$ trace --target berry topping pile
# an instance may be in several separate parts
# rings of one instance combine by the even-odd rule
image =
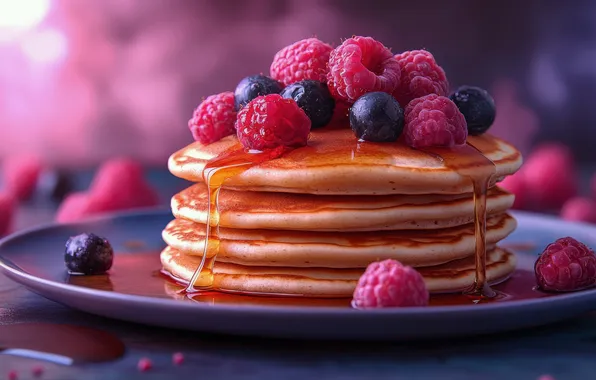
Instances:
[[[311,80],[325,83],[328,71],[328,66],[329,56],[333,48],[329,45],[315,38],[311,38],[299,41],[284,48],[275,54],[270,70],[271,77],[287,86],[293,83],[305,80]]]
[[[85,233],[71,238],[67,241],[64,258],[66,266],[70,273],[77,274],[93,275],[105,273],[112,267],[114,253],[111,244],[104,238],[99,237],[93,234],[87,234]]]
[[[485,133],[494,122],[496,115],[496,111],[494,101],[487,91],[478,87],[468,86],[462,86],[455,91],[449,98],[454,102],[466,119],[468,131],[469,135],[479,135]]]
[[[396,141],[403,131],[404,117],[402,108],[392,95],[382,92],[372,92],[364,95],[357,100],[351,108],[350,113],[350,125],[355,134],[358,138],[366,141],[379,142],[389,142]]]
[[[582,243],[570,237],[567,237],[559,239],[547,246],[535,264],[535,273],[538,286],[542,289],[548,291],[563,292],[574,291],[588,288],[596,285],[596,256],[593,250],[592,250]]]
[[[236,124],[238,138],[243,145],[250,149],[262,151],[266,149],[272,149],[282,146],[297,147],[306,145],[311,127],[311,122],[306,114],[293,99],[286,99],[277,94],[264,95],[254,99],[239,111]]]
[[[234,123],[236,119],[235,103],[235,98],[233,92],[223,92],[223,93],[207,97],[195,110],[192,118],[189,122],[189,127],[194,139],[204,144],[208,144],[219,140],[222,138],[235,133]]]
[[[415,148],[422,148],[434,146],[449,147],[465,144],[467,136],[467,131],[466,122],[464,117],[453,102],[445,97],[432,94],[419,98],[415,99],[408,104],[405,111],[405,126],[404,130],[405,140],[408,145]]]
[[[393,260],[385,260],[378,262],[374,262],[369,265],[359,280],[353,296],[352,305],[357,308],[403,307],[412,306],[424,306],[428,305],[429,299],[429,293],[426,287],[423,277],[415,269],[403,265],[397,261]]]
[[[354,37],[346,40],[337,48],[331,52],[329,61],[328,85],[333,95],[339,99],[353,103],[361,96],[369,92],[381,91],[391,93],[396,89],[399,84],[401,72],[398,62],[393,58],[393,54],[381,43],[369,37]]]
[[[311,121],[311,128],[315,129],[323,127],[329,123],[333,115],[335,103],[328,90],[327,86],[319,81],[309,80],[305,80],[288,85],[281,93],[281,97],[289,99],[294,99],[300,108],[302,108]]]
[[[244,78],[240,81],[237,86],[234,93],[236,110],[239,110],[257,97],[270,94],[279,94],[283,88],[282,84],[271,78],[261,75],[255,75]]]
[[[259,114],[269,120],[265,123],[256,118],[248,118],[241,111],[258,97],[279,93],[284,98],[293,99],[310,120],[310,129],[322,128],[330,124],[339,125],[349,123],[357,139],[362,141],[398,143],[401,133],[405,133],[405,143],[414,148],[437,146],[448,147],[465,144],[468,135],[484,134],[493,124],[496,112],[493,98],[480,87],[462,86],[448,98],[449,83],[445,73],[432,54],[425,50],[413,50],[395,54],[382,43],[371,37],[355,36],[345,40],[336,48],[316,38],[300,40],[281,49],[273,57],[268,76],[262,74],[249,76],[239,82],[233,94],[233,108],[230,92],[209,96],[197,107],[189,124],[194,139],[202,144],[210,144],[235,133],[247,149],[266,149],[283,145],[297,147],[305,144],[301,125],[294,125],[295,117],[277,114],[273,118],[266,115],[267,111],[259,110]],[[261,135],[250,132],[262,130],[264,124],[273,125],[270,120],[286,119],[282,124]],[[409,118],[401,115],[411,109]],[[239,125],[244,126],[244,132],[237,129]],[[461,131],[462,119],[465,131]],[[258,120],[258,125],[249,125]],[[428,99],[439,99],[430,103]]]

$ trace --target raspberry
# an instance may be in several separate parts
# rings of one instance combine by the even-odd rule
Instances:
[[[568,200],[563,206],[561,210],[561,215],[562,219],[572,221],[586,222],[591,223],[596,223],[596,201],[588,198],[580,197],[576,197]]]
[[[141,358],[138,362],[137,367],[140,372],[146,372],[152,369],[153,365],[152,361],[150,359],[146,358]]]
[[[429,299],[429,293],[427,289],[423,277],[415,269],[403,265],[397,261],[388,259],[383,261],[371,263],[359,280],[353,296],[353,306],[359,308],[392,307],[417,306],[424,306],[428,305]]]
[[[177,365],[182,365],[184,361],[184,356],[182,353],[178,352],[176,353],[174,353],[172,357],[173,364],[179,366]]]
[[[0,194],[0,237],[5,235],[9,233],[11,229],[16,207],[15,200],[11,194]]]
[[[94,178],[90,188],[90,195],[95,207],[103,212],[154,206],[159,203],[157,193],[147,182],[144,177],[142,165],[132,160],[124,158],[117,158],[106,162],[101,166]]]
[[[449,86],[445,73],[441,67],[437,64],[433,56],[430,52],[423,50],[415,50],[402,53],[395,56],[400,66],[401,72],[401,82],[393,94],[400,104],[405,107],[414,99],[422,97],[426,95],[433,94],[441,96],[446,96],[448,92]]]
[[[340,124],[345,123],[349,121],[349,113],[351,104],[344,101],[336,100],[335,102],[335,106],[332,118],[330,124]]]
[[[32,156],[17,156],[8,158],[4,161],[2,170],[5,186],[8,192],[12,194],[17,200],[22,201],[29,199],[32,195],[36,187],[38,179],[43,168],[42,162],[38,157]]]
[[[271,77],[287,86],[293,83],[304,80],[313,80],[325,83],[328,70],[327,66],[329,59],[330,53],[333,49],[331,46],[315,38],[308,38],[285,47],[275,54],[270,70]]]
[[[408,145],[414,148],[420,148],[434,146],[450,147],[465,144],[468,132],[466,122],[464,117],[453,102],[449,99],[443,96],[439,96],[435,94],[431,94],[416,99],[410,102],[405,110],[405,125],[404,129],[405,141]]]
[[[236,115],[234,101],[234,93],[230,92],[224,92],[219,94],[207,97],[195,110],[191,119],[189,120],[188,125],[195,140],[203,144],[209,144],[235,133],[234,124],[236,119]]]
[[[306,145],[311,127],[311,121],[305,113],[293,99],[285,99],[276,93],[257,97],[239,111],[236,123],[236,127],[239,140],[246,148],[258,150],[272,149],[280,146],[297,147]]]
[[[524,164],[524,180],[534,204],[533,206],[540,209],[551,208],[558,209],[569,199],[573,197],[577,194],[577,182],[578,182],[573,155],[570,149],[564,145],[559,143],[545,143],[534,150],[529,156],[527,160]]]
[[[41,377],[41,376],[44,372],[45,369],[44,368],[42,365],[36,365],[32,367],[32,373],[34,377]]]
[[[94,207],[91,206],[89,194],[85,192],[76,192],[67,196],[58,208],[55,219],[60,223],[67,223],[77,221],[95,213]]]
[[[538,285],[541,289],[549,291],[572,291],[584,289],[593,286],[596,282],[596,256],[592,250],[582,243],[570,237],[566,237],[559,239],[548,245],[535,263],[535,274]]]
[[[18,372],[14,370],[10,370],[12,371],[9,371],[7,376],[8,380],[18,380]]]
[[[506,177],[504,180],[499,183],[499,187],[500,187],[515,195],[515,200],[512,208],[517,209],[522,209],[526,207],[528,200],[528,195],[523,175],[523,170],[518,172],[511,176]]]
[[[334,98],[352,103],[365,93],[372,92],[384,92],[391,93],[398,87],[400,79],[400,68],[389,49],[379,42],[370,37],[357,36],[346,40],[338,47],[331,52],[329,62],[329,72],[327,76],[329,89]]]

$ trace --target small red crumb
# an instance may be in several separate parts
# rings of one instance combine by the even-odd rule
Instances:
[[[183,364],[184,360],[184,356],[182,353],[178,352],[173,354],[172,359],[174,365],[179,365]]]
[[[16,380],[18,379],[18,375],[17,371],[13,370],[12,370],[8,372],[8,379],[11,380]]]
[[[32,367],[32,373],[35,377],[39,377],[43,374],[44,370],[44,367],[40,365],[36,365]]]
[[[137,366],[138,370],[142,372],[144,372],[148,371],[152,369],[152,363],[150,359],[146,358],[141,358],[138,363]]]

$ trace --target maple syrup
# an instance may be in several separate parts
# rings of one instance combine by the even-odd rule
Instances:
[[[218,194],[225,181],[263,162],[277,158],[290,148],[280,147],[271,150],[254,152],[243,149],[237,149],[225,152],[211,160],[205,165],[202,175],[208,189],[208,202],[204,250],[201,261],[183,292],[188,294],[211,289],[213,284],[213,268],[219,249],[219,227]]]

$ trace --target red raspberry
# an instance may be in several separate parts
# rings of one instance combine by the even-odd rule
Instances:
[[[174,353],[172,357],[173,364],[178,366],[183,364],[184,360],[185,359],[183,354],[179,352],[175,353]]]
[[[94,178],[90,188],[90,196],[94,204],[94,208],[103,212],[154,206],[159,203],[158,197],[156,192],[145,179],[142,166],[138,163],[132,160],[125,158],[117,158],[106,162],[100,167]]]
[[[596,223],[596,201],[589,198],[580,197],[576,197],[568,200],[563,206],[561,210],[561,216],[564,220],[584,222],[591,223]]]
[[[572,152],[567,146],[557,143],[545,143],[534,150],[529,156],[524,165],[524,180],[532,199],[534,208],[542,209],[549,208],[558,209],[569,199],[577,194],[578,181]]]
[[[202,144],[209,144],[235,133],[234,124],[236,119],[236,115],[234,103],[234,92],[224,92],[219,94],[207,97],[195,110],[191,119],[189,120],[188,125],[194,138]]]
[[[435,94],[441,96],[446,96],[448,93],[449,85],[444,71],[436,62],[433,56],[430,52],[423,50],[415,50],[402,53],[395,56],[400,66],[401,72],[401,82],[393,94],[403,108],[407,106],[409,102],[416,98],[431,94]]]
[[[400,79],[400,68],[389,49],[379,42],[370,37],[357,36],[346,40],[338,47],[331,52],[329,62],[329,72],[327,76],[329,89],[334,98],[352,103],[365,93],[377,91],[391,93],[398,87]]]
[[[36,365],[32,367],[32,373],[34,377],[41,377],[41,376],[44,372],[45,369],[44,368],[42,365]]]
[[[150,359],[146,358],[141,358],[138,362],[137,367],[140,372],[146,372],[152,369],[153,365],[152,361]]]
[[[237,134],[240,141],[246,148],[258,150],[272,149],[280,146],[297,147],[306,145],[312,123],[303,110],[299,108],[296,102],[292,99],[285,99],[277,94],[264,95],[254,99],[239,111],[236,123]]]
[[[3,163],[2,174],[3,172],[4,181],[7,191],[13,195],[18,200],[23,201],[28,199],[32,196],[37,184],[37,182],[43,168],[42,162],[38,157],[32,156],[16,156],[7,158]]]
[[[59,207],[55,218],[58,223],[68,223],[77,221],[95,213],[89,201],[90,197],[86,192],[75,192],[77,193],[72,193],[66,197]]]
[[[554,243],[549,244],[535,263],[535,273],[538,286],[542,289],[549,291],[572,291],[584,289],[592,286],[596,284],[596,256],[594,252],[585,245],[570,237],[557,239]]]
[[[403,265],[397,261],[388,259],[383,261],[371,263],[359,280],[353,296],[353,307],[359,308],[394,307],[417,306],[424,306],[428,305],[429,299],[429,293],[426,287],[423,277],[415,269]]]
[[[433,146],[450,147],[465,144],[468,132],[466,122],[464,117],[453,102],[447,97],[431,94],[414,100],[409,103],[405,110],[405,123],[404,130],[405,142],[410,146],[414,148],[421,148]]]
[[[11,194],[0,194],[0,237],[5,235],[9,233],[11,229],[16,207],[16,202]]]
[[[499,183],[499,187],[500,187],[511,193],[515,195],[515,200],[512,208],[517,209],[522,209],[526,207],[528,200],[528,195],[523,175],[523,171],[519,171],[513,175],[507,177]]]
[[[287,86],[287,85],[304,80],[314,80],[326,83],[326,78],[328,70],[327,66],[330,53],[333,49],[331,46],[315,38],[308,38],[285,47],[275,54],[270,70],[271,78],[275,79]]]
[[[18,372],[16,370],[12,370],[10,371],[9,371],[7,376],[8,380],[18,380]]]

